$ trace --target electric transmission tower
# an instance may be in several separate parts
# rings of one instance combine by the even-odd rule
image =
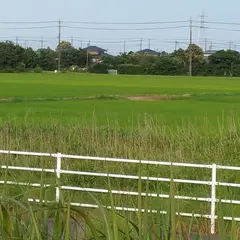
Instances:
[[[206,20],[205,20],[207,16],[205,15],[204,10],[203,8],[200,18],[201,17],[200,23],[199,34],[198,41],[198,45],[205,51],[207,51],[208,45],[208,43],[206,33]]]

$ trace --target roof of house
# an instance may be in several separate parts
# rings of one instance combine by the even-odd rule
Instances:
[[[135,53],[142,54],[150,54],[154,55],[159,54],[159,53],[153,50],[149,49],[145,49],[141,50]]]
[[[106,50],[96,46],[87,46],[89,47],[82,49],[84,50],[98,52],[104,52],[108,50]]]

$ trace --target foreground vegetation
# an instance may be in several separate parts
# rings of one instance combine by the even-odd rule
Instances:
[[[147,118],[144,126],[140,125],[136,128],[124,129],[115,124],[104,128],[88,122],[76,124],[70,126],[62,125],[58,123],[46,124],[28,121],[24,124],[18,121],[8,122],[1,125],[0,144],[3,149],[49,152],[54,153],[58,152],[81,155],[116,157],[126,158],[198,163],[214,163],[228,165],[239,166],[239,151],[238,151],[240,131],[239,119],[229,118],[227,127],[219,123],[217,130],[206,122],[204,131],[199,131],[198,126],[190,123],[179,126],[175,131]],[[48,184],[52,184],[53,188],[45,189],[33,188],[29,186],[10,186],[2,185],[0,195],[5,196],[5,201],[15,201],[24,203],[25,208],[21,205],[27,215],[34,219],[32,214],[36,214],[37,221],[43,218],[44,211],[48,212],[50,218],[58,218],[60,212],[63,219],[69,214],[74,216],[79,212],[93,221],[94,226],[99,230],[103,228],[101,224],[105,225],[105,232],[98,235],[117,234],[114,230],[117,224],[119,230],[119,239],[133,239],[126,236],[127,232],[131,230],[132,237],[137,235],[140,227],[154,226],[160,231],[169,231],[169,218],[173,218],[173,213],[171,213],[168,199],[146,197],[110,195],[109,194],[72,192],[62,191],[62,201],[66,203],[55,210],[55,206],[25,205],[28,198],[35,198],[54,201],[56,182],[55,174],[27,172],[8,170],[1,170],[2,180]],[[210,193],[210,187],[187,184],[175,184],[172,191],[171,184],[121,179],[110,179],[95,177],[83,177],[61,174],[61,184],[67,186],[89,187],[140,192],[170,194],[185,196],[207,197]],[[62,164],[62,169],[100,172],[161,177],[170,177],[184,179],[199,179],[209,181],[211,177],[211,170],[194,169],[161,167],[147,167],[124,164],[109,164],[94,162],[63,159]],[[96,198],[99,205],[110,205],[121,206],[168,211],[167,217],[149,213],[149,218],[145,220],[144,215],[119,213],[113,216],[114,212],[105,213],[107,220],[100,221],[103,217],[101,211],[75,209],[69,213],[68,201],[96,204]],[[56,168],[56,160],[51,158],[1,155],[1,163],[6,165],[51,168]],[[187,232],[195,231],[201,234],[209,234],[209,222],[193,218],[175,218],[172,228]],[[174,200],[175,211],[205,214],[210,214],[210,203],[201,202]],[[240,210],[239,205],[229,204],[217,204],[217,214],[227,216],[239,216]],[[217,198],[224,199],[238,199],[239,193],[238,189],[223,187],[218,187]],[[217,176],[219,181],[230,182],[238,182],[239,174],[231,171],[219,171]],[[219,231],[225,229],[227,233],[231,232],[231,228],[237,228],[237,223],[220,222]],[[26,224],[30,224],[29,229],[35,237],[38,232],[32,219]],[[7,205],[8,211],[22,212],[17,208]],[[142,234],[151,234],[150,230],[142,229]],[[106,224],[112,229],[109,233]],[[120,234],[124,234],[125,238],[121,238]],[[145,236],[141,239],[151,239]],[[118,239],[114,237],[109,238],[105,239]]]
[[[201,78],[134,76],[119,76],[71,74],[0,74],[0,149],[56,153],[59,152],[68,154],[163,161],[216,164],[235,166],[239,166],[240,121],[238,116],[240,112],[240,83],[238,78]],[[48,220],[56,222],[53,231],[56,239],[61,239],[60,234],[66,239],[70,239],[70,225],[61,223],[71,218],[86,224],[86,239],[134,239],[137,235],[141,240],[150,239],[152,235],[159,240],[163,234],[166,239],[176,239],[175,234],[187,236],[192,231],[202,234],[209,234],[209,221],[192,218],[183,218],[175,217],[174,211],[193,213],[210,214],[210,203],[202,202],[173,200],[172,195],[210,197],[210,187],[187,184],[160,183],[134,180],[79,176],[61,174],[61,184],[67,186],[89,187],[130,191],[141,193],[158,193],[170,195],[170,200],[153,197],[125,196],[62,190],[59,206],[55,204],[56,187],[59,183],[54,173],[31,172],[3,169],[0,172],[0,181],[6,181],[33,183],[41,183],[43,187],[37,188],[28,186],[7,185],[3,182],[0,187],[1,204],[0,217],[0,228],[5,239],[46,239],[47,226]],[[211,170],[191,169],[176,167],[148,167],[140,165],[105,163],[62,159],[62,169],[146,176],[203,180],[209,181],[211,177]],[[1,165],[49,168],[56,168],[56,158],[5,155],[0,154]],[[220,235],[232,234],[231,239],[238,239],[238,223],[221,221],[221,215],[237,217],[240,213],[240,207],[235,204],[217,204],[217,213],[220,217],[216,228]],[[168,215],[132,213],[121,213],[114,211],[80,209],[70,206],[69,202],[78,202],[94,204],[101,206],[121,206],[145,209],[166,210]],[[217,186],[217,198],[238,200],[239,196],[239,189]],[[239,182],[239,173],[219,170],[217,174],[217,180],[227,182]],[[28,198],[54,201],[46,204],[27,204]],[[43,184],[51,184],[50,188],[45,188]]]
[[[44,203],[45,194],[39,203],[33,204],[15,199],[20,197],[20,195],[11,198],[3,197],[0,202],[0,235],[1,239],[12,240],[12,239],[23,240],[27,239],[36,240],[56,240],[60,239],[71,240],[101,239],[112,240],[122,239],[157,240],[155,239],[174,240],[176,239],[183,240],[193,239],[191,240],[209,239],[208,228],[209,224],[207,220],[197,220],[193,217],[184,223],[181,218],[173,214],[178,207],[172,196],[169,201],[166,215],[158,214],[151,214],[147,213],[148,205],[147,199],[143,202],[139,196],[137,209],[145,208],[145,212],[125,213],[119,213],[113,209],[114,203],[112,195],[108,195],[112,203],[112,210],[107,210],[92,196],[99,208],[94,211],[87,211],[78,207],[71,206],[69,201],[57,203]],[[239,239],[239,225],[234,221],[229,224],[225,223],[220,213],[216,230],[221,239],[225,240],[230,239],[235,240]],[[171,189],[174,194],[174,184]],[[44,193],[46,189],[42,188],[40,189]]]

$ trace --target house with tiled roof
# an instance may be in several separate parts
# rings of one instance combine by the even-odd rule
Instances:
[[[83,49],[83,50],[87,51],[90,56],[92,57],[94,63],[95,62],[101,62],[102,57],[105,56],[112,56],[106,52],[108,51],[104,49],[96,46],[89,46]]]

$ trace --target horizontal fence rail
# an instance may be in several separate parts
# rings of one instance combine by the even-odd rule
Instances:
[[[0,169],[8,171],[16,171],[43,172],[53,174],[58,181],[52,184],[46,184],[26,182],[11,181],[0,179],[0,184],[36,187],[55,187],[55,201],[60,201],[60,191],[65,190],[79,192],[97,193],[130,196],[137,196],[157,198],[169,199],[171,195],[165,194],[130,191],[100,188],[75,186],[66,186],[61,184],[61,175],[66,174],[76,176],[105,177],[105,178],[138,180],[159,182],[188,184],[205,185],[210,187],[209,197],[182,196],[178,195],[173,195],[174,199],[205,202],[210,204],[210,214],[197,214],[181,212],[176,212],[176,216],[206,218],[210,220],[211,224],[211,233],[214,234],[215,232],[216,219],[218,219],[216,212],[216,203],[223,203],[240,205],[240,200],[224,199],[220,199],[216,198],[216,190],[217,186],[240,188],[240,183],[230,183],[217,181],[217,170],[223,170],[240,171],[240,167],[203,164],[180,163],[159,161],[137,160],[131,159],[109,158],[86,156],[69,155],[58,153],[44,153],[30,152],[16,151],[0,150],[0,155],[8,155],[42,157],[47,157],[53,160],[54,168],[29,167],[6,165],[0,165]],[[207,169],[211,170],[211,179],[208,181],[203,180],[181,179],[176,179],[147,176],[142,176],[123,174],[99,172],[87,171],[77,171],[62,168],[62,160],[70,160],[72,159],[83,161],[95,161],[107,163],[115,163],[138,164],[142,166],[146,165],[150,166],[158,166],[181,167],[203,169]],[[114,209],[118,211],[128,211],[132,212],[145,211],[145,209],[141,209],[121,206],[114,206]],[[88,208],[99,208],[99,206],[95,204],[83,203],[74,203],[73,201],[70,205]],[[224,220],[230,220],[240,221],[240,217],[235,217],[223,216]],[[150,213],[154,213],[167,214],[167,211],[151,210],[146,210]],[[28,198],[28,201],[34,203],[45,202],[38,199],[32,198]],[[102,206],[108,209],[113,208],[110,206]]]

